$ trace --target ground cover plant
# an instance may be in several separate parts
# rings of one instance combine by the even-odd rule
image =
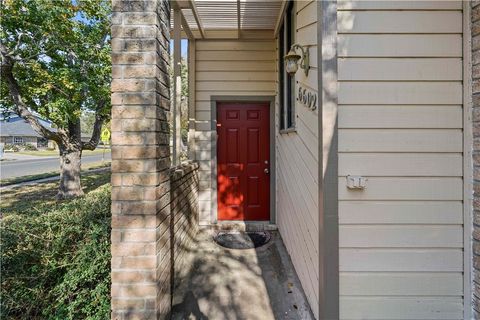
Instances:
[[[110,313],[110,173],[99,173],[81,177],[85,195],[78,198],[61,201],[53,200],[57,192],[58,182],[18,188],[3,191],[0,205],[2,220],[0,228],[1,236],[1,296],[0,319],[110,319]]]

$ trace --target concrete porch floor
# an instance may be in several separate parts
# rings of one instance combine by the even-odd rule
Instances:
[[[267,320],[271,319],[308,320],[313,318],[303,290],[278,232],[272,232],[272,238],[269,243],[257,249],[237,250],[231,250],[219,246],[212,240],[213,230],[201,229],[191,245],[192,249],[188,252],[182,272],[177,273],[173,296],[172,320],[190,319],[231,320]]]

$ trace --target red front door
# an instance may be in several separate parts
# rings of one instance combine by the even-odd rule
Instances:
[[[265,221],[270,219],[270,156],[269,121],[269,103],[218,103],[217,108],[217,178],[218,220],[235,220],[256,221],[261,220]]]

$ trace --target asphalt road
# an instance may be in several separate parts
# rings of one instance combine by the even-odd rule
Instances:
[[[38,159],[18,160],[2,161],[0,164],[0,175],[1,179],[6,179],[13,178],[30,175],[37,174],[45,173],[53,171],[58,171],[60,166],[58,158],[53,158],[49,157],[47,158]],[[102,159],[102,154],[97,154],[95,155],[82,156],[82,165],[96,162],[100,162]],[[105,159],[110,161],[110,153],[105,153]]]

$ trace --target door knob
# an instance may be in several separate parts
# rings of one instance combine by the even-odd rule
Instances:
[[[264,171],[265,174],[269,174],[269,169],[267,168],[265,168]]]

